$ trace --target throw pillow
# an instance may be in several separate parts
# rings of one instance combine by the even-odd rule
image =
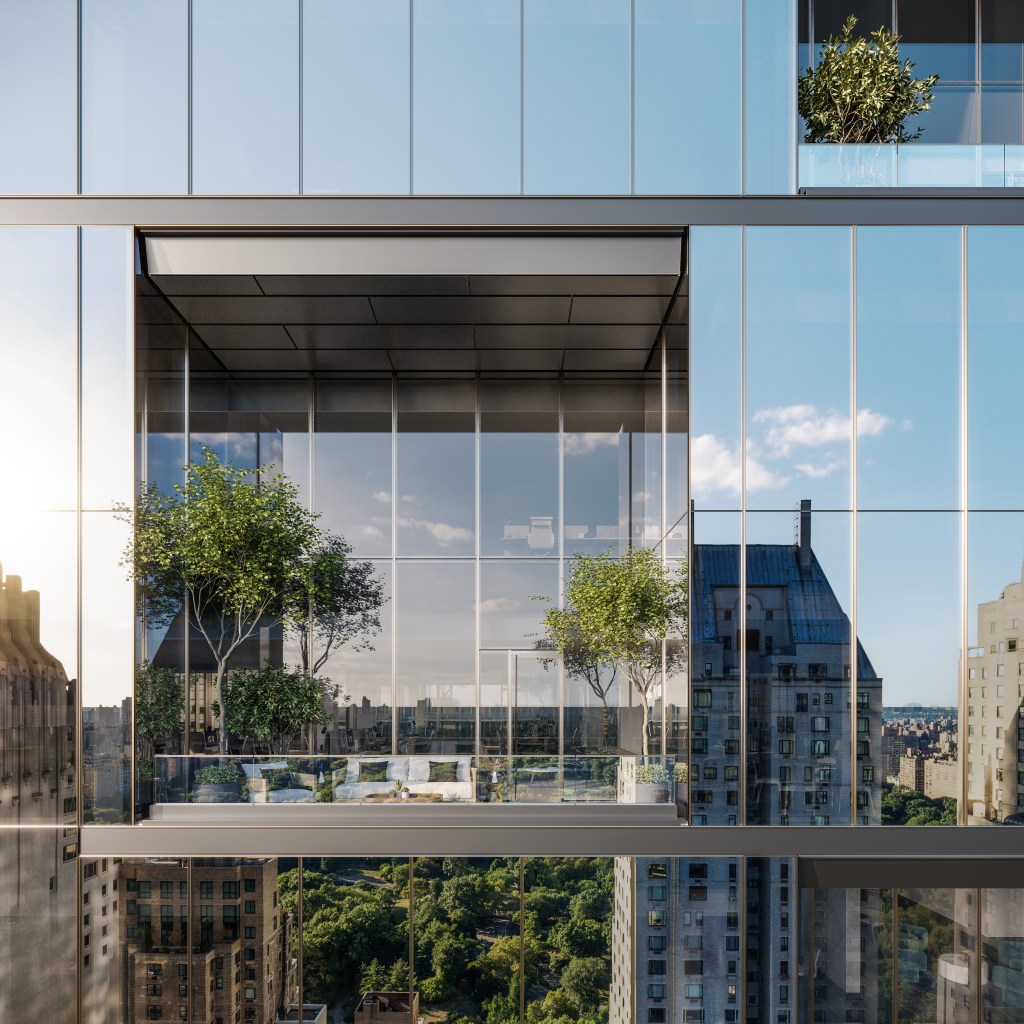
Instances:
[[[360,763],[359,778],[359,782],[376,782],[387,781],[387,775],[388,761],[365,761]]]
[[[429,782],[457,782],[457,767],[455,762],[437,762],[431,761],[429,764]]]

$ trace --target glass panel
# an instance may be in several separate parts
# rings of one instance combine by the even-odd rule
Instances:
[[[396,511],[398,555],[473,555],[475,548],[475,396],[472,382],[401,379],[398,387],[397,506]]]
[[[974,187],[987,184],[999,185],[1002,180],[1003,166],[1003,148],[996,146],[932,145],[915,144],[898,147],[897,155],[899,184],[903,186],[929,187],[933,186],[956,187]]]
[[[743,255],[742,227],[691,227],[689,237],[691,275],[690,356],[692,373],[699,386],[692,389],[690,400],[691,444],[690,448],[692,497],[696,508],[739,508],[741,491],[741,409],[742,265]],[[749,480],[748,490],[756,486],[756,480]]]
[[[1021,85],[982,86],[983,111],[982,124],[982,143],[1020,144],[1022,140],[1022,121],[1024,117],[1024,98]]]
[[[353,642],[334,648],[316,671],[318,675],[325,676],[341,687],[331,721],[319,727],[315,750],[329,754],[345,754],[365,752],[392,752],[392,635],[391,566],[388,562],[375,561],[371,563],[374,576],[384,580],[385,601],[380,610],[381,629],[377,633],[354,638]],[[321,646],[316,661],[325,657]],[[361,646],[365,640],[372,646]]]
[[[40,0],[31,4],[5,4],[0,12],[0,89],[5,97],[17,97],[17,102],[7,102],[0,117],[0,137],[6,141],[0,151],[0,194],[56,194],[77,192],[77,5],[75,0]]]
[[[706,0],[638,0],[635,11],[635,192],[644,193],[728,194],[741,192],[741,94],[742,4],[737,0],[710,2]],[[716,88],[708,95],[707,81],[714,80]]]
[[[1017,5],[1009,5],[997,0],[981,0],[981,30],[982,40],[981,55],[982,77],[983,81],[1020,81],[1022,74],[1022,44],[1024,40],[1024,11]]]
[[[814,42],[820,42],[839,34],[847,17],[851,14],[856,15],[858,26],[857,33],[866,35],[880,26],[892,28],[893,0],[813,0],[813,12]],[[800,0],[801,9],[806,6],[805,0]]]
[[[553,560],[541,562],[521,560],[487,561],[480,562],[480,643],[482,649],[532,649],[539,645],[543,629],[543,617],[553,604],[557,604],[559,591],[558,562]]]
[[[665,552],[668,557],[687,557],[690,502],[689,497],[689,335],[687,327],[677,325],[666,330],[665,433],[666,461],[664,482],[666,518],[663,530],[665,535]],[[648,404],[647,416],[648,430],[660,427],[661,409],[651,409],[652,389],[648,388],[647,394]]]
[[[134,339],[130,319],[130,290],[133,286],[134,246],[132,229],[118,227],[86,227],[82,229],[81,448],[82,507],[89,509],[109,509],[116,503],[130,504],[133,494],[132,462],[133,383],[132,371]]]
[[[976,144],[980,141],[979,88],[974,85],[940,84],[934,87],[934,99],[930,110],[921,114],[919,119],[908,124],[908,131],[912,134],[922,128],[921,140],[929,144]],[[905,177],[902,161],[905,152],[914,152],[914,145],[900,149],[901,166],[900,185],[907,185],[916,183]],[[977,154],[968,152],[963,158],[976,158]],[[959,184],[957,180],[948,184]]]
[[[812,499],[815,508],[845,509],[850,504],[850,454],[852,435],[850,408],[851,326],[851,230],[837,227],[783,228],[748,228],[746,234],[746,357],[747,442],[746,461],[747,505],[751,508],[793,508],[799,500]],[[858,429],[861,437],[878,427],[858,409]]]
[[[971,228],[968,237],[968,470],[969,504],[971,508],[1024,508],[1024,492],[1017,474],[1006,471],[1015,456],[1015,446],[1007,430],[1004,410],[1016,407],[1017,395],[1016,380],[1024,370],[1024,312],[1014,298],[1017,291],[1015,268],[1024,256],[1024,230],[1016,227]]]
[[[858,760],[858,823],[895,825],[956,822],[956,803],[960,790],[960,770],[957,758],[961,612],[960,516],[955,513],[914,513],[860,513],[857,518],[857,582],[858,634],[862,646],[858,653],[857,742],[867,744]],[[919,729],[927,734],[928,740],[918,740]]]
[[[5,338],[18,338],[18,359],[6,361],[0,379],[0,419],[5,437],[31,437],[31,444],[8,445],[5,455],[5,475],[9,481],[32,482],[31,488],[23,487],[17,503],[7,502],[0,514],[0,523],[6,523],[18,513],[51,508],[71,509],[77,505],[77,233],[74,227],[4,227],[0,233],[0,331]]]
[[[479,663],[480,683],[480,749],[484,755],[495,756],[508,753],[510,694],[509,651],[480,651]],[[507,760],[489,762],[485,760],[482,764],[485,770],[502,772],[501,777],[495,776],[488,780],[496,784],[504,781],[508,766]],[[486,799],[490,802],[497,802],[504,798],[501,792],[492,799],[489,791]]]
[[[370,6],[361,0],[303,0],[303,191],[307,193],[400,194],[409,193],[409,81],[410,49],[408,0],[378,0]]]
[[[420,0],[414,10],[414,192],[418,194],[443,193],[519,193],[520,185],[520,3],[516,0]]]
[[[119,890],[121,865],[127,862],[116,858],[83,858],[77,861],[81,872],[82,926],[82,941],[89,934],[89,944],[82,948],[83,957],[80,978],[80,1024],[127,1024],[130,1018],[122,997],[122,968],[129,954],[122,925],[126,903]]]
[[[630,6],[627,0],[525,0],[524,102],[525,106],[525,191],[529,194],[622,194],[630,192],[630,137],[631,65]]]
[[[85,193],[130,194],[134,193],[165,194],[188,192],[188,3],[184,0],[86,0],[82,5],[82,188]]]
[[[289,193],[298,192],[298,7],[292,0],[194,0],[192,16],[193,118],[193,192],[214,194]]]
[[[474,601],[475,583],[473,563],[430,562],[398,562],[396,596],[397,633],[396,647],[399,753],[438,753],[465,754],[474,752],[476,695],[475,674],[476,651]]]
[[[712,513],[694,513],[694,538],[690,580],[690,696],[689,776],[691,824],[738,824],[741,781],[740,656],[735,643],[739,606],[741,520],[738,512]]]
[[[746,5],[746,38],[758,44],[746,47],[745,182],[744,191],[749,194],[794,193],[796,185],[796,74],[796,6],[789,0],[762,0]]]
[[[119,561],[128,539],[128,526],[109,513],[90,513],[82,516],[82,599],[81,686],[85,744],[83,768],[87,783],[83,797],[83,812],[87,820],[103,823],[128,821],[130,799],[128,776],[132,716],[134,592]],[[172,714],[181,708],[182,686],[171,687],[179,698]]]
[[[300,500],[308,500],[309,482],[308,386],[306,380],[284,380],[194,375],[190,385],[190,450],[193,461],[201,460],[204,447],[212,449],[222,461],[240,467],[271,467],[271,473],[285,473],[300,490]]]
[[[908,58],[918,65],[916,71],[918,75],[938,74],[945,81],[971,81],[976,79],[976,25],[975,0],[898,0],[898,31],[905,41],[900,46],[901,59]]]
[[[518,858],[447,858],[417,858],[414,862],[414,986],[420,997],[419,1014],[442,1014],[456,999],[461,1013],[482,1019],[518,1021],[520,977],[520,894]]]
[[[812,513],[808,506],[793,514],[752,514],[747,517],[746,667],[747,703],[747,820],[749,824],[837,825],[851,822],[851,729],[849,703],[852,686],[849,609],[853,607],[850,577],[851,515],[841,513]],[[742,639],[737,628],[732,634],[734,648]],[[870,757],[870,747],[865,746],[864,760]]]
[[[985,888],[980,890],[982,932],[985,963],[983,967],[984,986],[982,1003],[995,1021],[1004,1020],[1009,1021],[1021,1016],[1024,1011],[1024,917],[1024,889],[993,889]]]
[[[0,732],[0,821],[22,825],[73,825],[77,822],[75,737],[77,657],[76,544],[74,513],[36,513],[31,526],[4,531],[1,538],[10,558],[0,568],[0,681],[3,689],[5,710]]]
[[[392,384],[390,380],[345,381],[339,380],[321,380],[317,382],[314,445],[315,510],[321,514],[321,526],[343,534],[357,556],[391,555],[392,547]]]
[[[4,828],[0,830],[0,908],[0,933],[3,939],[5,963],[0,975],[0,1015],[7,1020],[43,1020],[63,1024],[76,1022],[77,939],[79,918],[77,911],[77,834],[76,830]],[[5,791],[3,823],[14,823]],[[84,968],[86,976],[94,954],[89,947],[89,966]]]
[[[958,506],[959,440],[961,289],[961,233],[960,228],[864,228],[857,231],[857,300],[858,502],[861,508],[954,508]],[[909,250],[930,253],[930,273],[907,281],[896,269],[896,253]]]
[[[800,185],[808,187],[894,187],[899,183],[897,177],[897,147],[893,145],[862,145],[850,144],[838,145],[813,143],[799,146],[800,169],[799,174]]]
[[[565,554],[604,552],[652,536],[660,538],[660,413],[655,427],[650,424],[645,410],[655,404],[648,383],[642,380],[613,382],[567,379],[564,386],[564,483]]]
[[[976,895],[970,890],[936,889],[918,889],[900,890],[897,898],[895,956],[899,1021],[932,1020],[939,1013],[939,1020],[969,1019],[967,1011],[977,1004],[977,990],[971,965],[978,935],[968,935],[964,930],[969,914],[967,901]]]
[[[562,1013],[573,1019],[608,1019],[608,998],[612,983],[612,938],[618,879],[613,858],[592,857],[584,858],[525,858],[524,863],[524,910],[536,920],[536,931],[528,928],[523,939],[523,990],[526,1020]],[[501,974],[501,992],[506,993],[510,1012],[504,1019],[514,1020],[518,1011],[518,979],[512,971]],[[506,957],[517,952],[510,939],[502,940]]]
[[[967,725],[961,728],[962,743],[966,743],[968,796],[966,809],[969,824],[999,821],[1024,812],[1024,788],[1018,779],[1024,746],[1018,712],[1024,698],[1024,640],[1020,629],[1024,616],[1024,580],[1021,575],[1021,552],[1024,541],[1024,513],[973,513],[969,515],[967,619]]]
[[[303,992],[307,1021],[319,1013],[328,1021],[327,1008],[355,1007],[356,1020],[392,1019],[398,1021],[415,1019],[408,1013],[409,983],[409,939],[410,861],[405,858],[303,858],[302,863],[302,948]],[[293,916],[297,908],[297,873],[293,868],[281,874],[281,900],[284,908]]]
[[[480,448],[481,554],[489,555],[557,557],[559,553],[559,453],[558,420],[559,389],[556,381],[484,380],[480,386],[481,424]]]
[[[537,791],[531,798],[537,802],[557,798],[557,776],[559,768],[557,758],[559,747],[561,691],[560,670],[558,663],[513,653],[510,662],[512,707],[512,753],[524,755],[547,755],[543,758],[529,757],[520,762],[520,771],[531,775]],[[549,785],[552,789],[551,795],[545,792]]]
[[[851,889],[815,889],[804,902],[807,908],[801,936],[801,957],[814,965],[809,987],[810,1019],[829,1022],[861,1020],[889,1024],[893,1022],[893,890]],[[932,1020],[935,1012],[931,1016],[905,1018],[909,1020]]]

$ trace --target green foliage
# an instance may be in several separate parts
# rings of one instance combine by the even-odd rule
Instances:
[[[957,825],[957,803],[955,799],[947,798],[933,799],[913,790],[884,782],[882,789],[881,810],[882,814],[881,823],[885,825],[916,825],[923,826],[946,825]]]
[[[195,785],[217,785],[238,783],[243,780],[244,774],[239,766],[233,762],[223,765],[213,765],[197,768],[194,775]]]
[[[140,758],[152,759],[155,740],[174,732],[181,727],[184,713],[185,691],[183,678],[171,667],[155,667],[145,661],[136,667],[134,697],[134,728]]]
[[[222,687],[226,709],[224,718],[227,729],[247,743],[268,743],[272,752],[287,752],[295,735],[305,723],[324,724],[331,718],[324,710],[325,704],[337,696],[339,687],[326,678],[309,676],[299,671],[290,671],[287,666],[276,667],[268,660],[261,669],[237,669],[231,672]]]
[[[938,75],[914,78],[912,61],[899,62],[899,36],[882,27],[871,33],[869,39],[853,36],[857,20],[852,14],[845,23],[838,37],[832,37],[824,44],[818,66],[806,70],[798,79],[798,110],[807,127],[804,142],[859,143],[904,143],[920,138],[921,130],[911,134],[904,128],[908,118],[930,109]]]
[[[381,585],[369,569],[349,562],[347,544],[317,528],[317,518],[300,499],[297,487],[283,474],[270,475],[271,466],[252,470],[221,463],[214,451],[204,448],[202,460],[187,466],[185,482],[166,495],[153,485],[139,493],[134,509],[122,505],[117,510],[133,529],[122,560],[135,584],[140,609],[152,625],[166,624],[184,610],[189,625],[203,635],[216,664],[216,687],[219,692],[230,656],[261,627],[289,626],[306,635],[306,667],[312,641],[329,645],[351,640],[380,626],[373,613],[383,602]],[[323,625],[310,627],[311,608],[323,615]],[[226,752],[227,731],[222,731],[222,751]]]
[[[601,991],[607,989],[611,977],[607,963],[600,957],[589,956],[570,960],[563,970],[561,980],[561,987],[577,1012],[585,1012],[598,1004]]]
[[[360,975],[359,987],[362,993],[373,991],[386,991],[387,977],[387,971],[376,957],[364,967]]]
[[[545,640],[567,660],[611,665],[626,677],[639,699],[643,713],[642,754],[649,754],[650,707],[648,695],[661,678],[664,658],[666,670],[673,672],[685,664],[686,653],[688,572],[685,564],[673,570],[650,548],[635,548],[620,558],[612,553],[574,556],[564,590],[564,609],[550,608],[544,616]]]
[[[637,765],[633,773],[637,784],[653,784],[660,785],[667,784],[670,780],[669,770],[663,765],[659,763],[651,763],[653,764]]]

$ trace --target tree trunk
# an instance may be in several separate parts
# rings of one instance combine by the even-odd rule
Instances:
[[[649,754],[649,734],[650,708],[646,692],[638,688],[638,693],[640,700],[642,712],[642,755],[646,758]]]
[[[217,698],[220,707],[219,726],[219,745],[221,755],[228,754],[228,743],[226,723],[226,704],[223,692],[223,683],[226,672],[224,661],[218,661],[215,679]]]

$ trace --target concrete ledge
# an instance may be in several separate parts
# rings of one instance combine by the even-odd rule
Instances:
[[[430,814],[414,819],[404,808],[378,814],[382,808],[331,817],[330,823],[298,816],[274,821],[264,813],[244,823],[221,813],[188,824],[165,821],[136,826],[88,824],[81,829],[81,852],[86,856],[614,856],[846,858],[859,861],[897,859],[913,863],[978,858],[1024,860],[1024,830],[1011,827],[687,827],[668,813],[659,823],[601,812],[601,823],[596,825],[590,811],[578,819],[572,807],[553,805],[548,813],[492,816],[486,806],[471,805],[442,819]]]
[[[425,827],[512,829],[543,827],[600,827],[679,826],[675,804],[604,804],[600,805],[443,803],[437,804],[392,801],[385,803],[361,804],[207,804],[173,803],[152,805],[151,818],[137,827],[147,829],[174,826],[211,826],[234,829],[240,826],[279,828],[297,827],[387,829],[391,831]]]

